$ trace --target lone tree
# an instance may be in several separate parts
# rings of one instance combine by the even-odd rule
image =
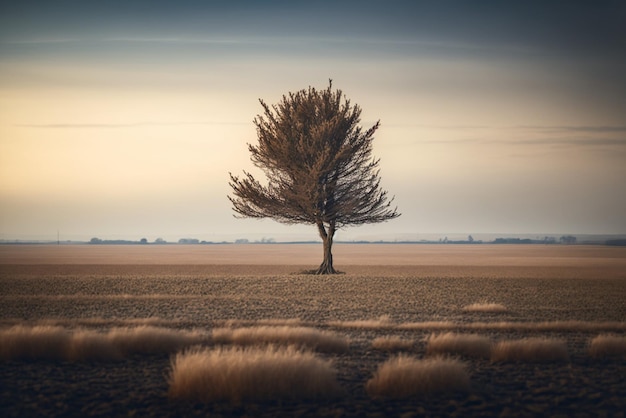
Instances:
[[[359,125],[361,110],[358,105],[351,105],[340,90],[333,91],[331,80],[327,89],[319,91],[312,87],[284,96],[277,105],[270,106],[260,100],[265,113],[254,118],[258,137],[258,145],[248,144],[252,162],[264,172],[268,181],[265,187],[250,174],[244,171],[242,178],[230,174],[233,195],[228,197],[238,218],[270,218],[285,224],[312,224],[316,226],[323,241],[324,259],[315,274],[334,274],[332,251],[333,238],[336,231],[344,226],[383,222],[400,216],[396,208],[392,208],[386,192],[380,188],[379,160],[371,157],[373,136],[379,126],[379,122],[364,132]]]

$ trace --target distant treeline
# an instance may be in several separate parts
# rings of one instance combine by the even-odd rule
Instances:
[[[612,239],[606,241],[606,245],[613,246],[626,246],[626,239]]]
[[[128,240],[105,240],[97,238],[92,238],[87,244],[106,245],[147,245],[149,244],[154,245],[173,244],[177,244],[173,242],[168,242],[160,238],[151,243],[150,243],[144,238],[138,241]],[[226,244],[229,242],[219,242],[201,241],[197,239],[183,238],[178,241],[178,244]]]
[[[626,238],[599,239],[579,242],[575,236],[565,235],[558,239],[554,237],[548,237],[532,239],[528,238],[507,237],[497,238],[492,241],[475,240],[470,236],[465,240],[450,240],[446,237],[438,240],[408,240],[386,241],[381,240],[375,241],[362,240],[350,241],[336,241],[337,244],[411,244],[470,244],[474,245],[485,244],[562,244],[570,245],[579,244],[617,246],[626,246]],[[256,241],[250,241],[246,239],[238,239],[234,241],[222,241],[218,242],[201,240],[193,238],[182,238],[175,242],[169,242],[159,237],[151,243],[145,238],[138,240],[110,239],[102,239],[94,237],[86,244],[101,245],[174,245],[178,244],[191,245],[246,244],[317,244],[321,242],[312,240],[304,241],[298,241],[278,242],[271,238],[266,238]],[[85,244],[85,241],[42,241],[20,240],[0,240],[0,245],[58,244]]]
[[[515,238],[497,238],[492,242],[495,244],[556,244],[557,242],[556,238],[547,236],[541,239]],[[577,237],[570,235],[566,235],[560,237],[558,241],[562,244],[577,244]]]
[[[548,245],[563,244],[570,245],[577,244],[576,239],[563,239],[557,240],[553,238],[546,239],[512,238],[497,238],[493,241],[471,240],[450,240],[444,239],[436,241],[432,240],[428,240],[412,241],[408,240],[400,241],[369,241],[365,240],[353,241],[337,241],[336,244],[357,244],[361,245],[374,244],[439,244],[443,245],[450,244],[470,244],[474,245],[487,244],[541,244]],[[249,244],[318,244],[320,241],[300,241],[278,242],[272,240],[254,241],[250,241],[243,239],[239,239],[233,242],[226,241],[216,242],[185,238],[178,240],[178,242],[157,241],[150,243],[143,240],[138,241],[126,240],[105,240],[94,238],[87,243],[98,245],[161,245],[165,244],[172,245],[180,244],[187,245],[235,244],[233,245]],[[626,246],[626,239],[612,239],[601,242],[583,242],[580,244],[592,244],[599,245],[603,244],[611,246]]]
[[[551,241],[537,240],[528,239],[512,238],[497,238],[492,242],[495,244],[553,244],[557,242],[555,240]]]
[[[90,244],[115,245],[135,245],[148,244],[147,240],[144,241],[144,239],[140,240],[141,241],[125,240],[118,239],[116,240],[105,240],[97,238],[93,238],[87,243]]]

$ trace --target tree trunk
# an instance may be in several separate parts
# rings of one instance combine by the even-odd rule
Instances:
[[[318,227],[320,235],[323,241],[323,261],[319,267],[315,274],[337,274],[337,271],[334,269],[333,264],[332,247],[335,230],[334,223],[329,224],[328,232],[322,223],[318,223]]]

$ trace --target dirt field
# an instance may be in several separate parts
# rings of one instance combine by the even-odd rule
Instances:
[[[335,267],[346,273],[328,278],[296,273],[317,266],[321,257],[321,245],[266,245],[30,246],[0,246],[0,330],[45,325],[72,332],[88,329],[102,334],[119,327],[151,326],[180,331],[267,326],[303,327],[331,332],[350,341],[347,352],[317,354],[332,361],[344,393],[339,399],[302,401],[275,399],[235,403],[220,401],[206,403],[168,399],[168,377],[172,352],[131,354],[123,358],[74,361],[35,357],[0,359],[0,410],[3,416],[401,416],[622,416],[626,408],[626,355],[595,358],[588,353],[590,339],[605,334],[626,337],[626,248],[596,246],[456,245],[335,245]],[[419,358],[426,357],[426,337],[445,332],[486,336],[492,343],[534,337],[566,342],[567,361],[522,361],[500,362],[460,355],[470,374],[470,392],[422,394],[403,399],[372,399],[363,388],[381,363],[397,354],[373,348],[371,342],[380,337],[398,337],[415,343],[399,352]],[[504,308],[497,311],[466,309],[469,305],[490,303]]]

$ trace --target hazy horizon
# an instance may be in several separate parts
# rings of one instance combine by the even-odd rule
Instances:
[[[44,243],[56,244],[89,243],[93,238],[107,243],[138,243],[145,239],[147,244],[194,244],[194,242],[182,242],[196,239],[196,243],[231,244],[259,244],[322,243],[321,238],[309,233],[283,233],[279,234],[265,233],[249,233],[241,232],[230,234],[210,234],[194,233],[183,235],[164,236],[152,234],[142,236],[118,235],[80,235],[70,236],[59,234],[58,238],[45,235],[24,236],[20,238],[0,238],[0,243],[6,244],[19,243]],[[607,240],[626,239],[626,234],[579,234],[557,233],[510,233],[506,232],[494,233],[471,233],[453,232],[431,233],[391,233],[387,234],[375,233],[370,235],[354,233],[347,229],[338,231],[334,243],[434,243],[441,242],[457,243],[468,242],[470,235],[474,243],[493,243],[498,239],[524,240],[529,239],[534,243],[544,242],[549,243],[561,243],[561,237],[572,236],[577,239],[576,244],[604,244]]]
[[[272,105],[289,91],[326,87],[329,79],[363,110],[362,125],[367,128],[380,119],[373,155],[380,158],[382,185],[394,198],[402,217],[389,222],[339,230],[337,240],[358,240],[362,237],[431,236],[457,230],[460,236],[483,234],[626,234],[626,59],[626,5],[620,2],[482,2],[474,5],[459,1],[270,2],[112,1],[100,3],[72,1],[4,2],[0,7],[0,240],[25,239],[71,239],[176,239],[190,237],[219,242],[219,237],[296,236],[304,240],[318,240],[315,226],[286,226],[270,221],[234,219],[229,200],[228,172],[253,171],[246,144],[257,142],[252,119],[262,111],[258,98]]]

